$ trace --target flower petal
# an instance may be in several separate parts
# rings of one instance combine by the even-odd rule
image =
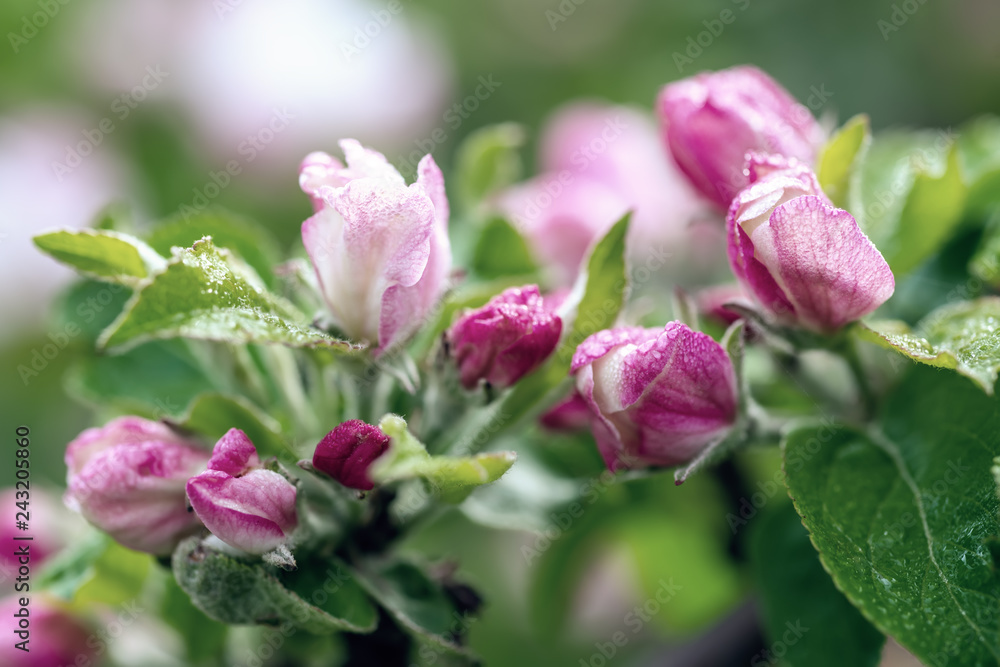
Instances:
[[[195,512],[209,530],[225,543],[248,552],[258,554],[272,550],[285,542],[297,523],[295,508],[295,489],[284,477],[272,471],[256,469],[239,478],[235,478],[220,471],[209,470],[191,479],[187,484],[187,495]]]
[[[224,472],[235,477],[243,474],[250,468],[260,466],[260,461],[255,446],[243,431],[232,427],[216,444],[208,464],[208,469]]]
[[[891,296],[894,290],[894,277],[887,263],[848,212],[831,206],[823,197],[803,196],[778,206],[773,212],[767,225],[762,225],[754,235],[755,254],[776,276],[803,323],[816,330],[832,331],[875,310]]]

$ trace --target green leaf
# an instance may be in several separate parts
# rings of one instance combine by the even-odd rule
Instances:
[[[613,326],[625,301],[627,288],[625,241],[629,227],[631,214],[625,214],[594,247],[573,291],[581,295],[575,309],[575,316],[569,313],[563,317],[564,335],[552,357],[543,367],[519,381],[497,409],[506,423],[513,424],[526,414],[544,408],[547,396],[552,394],[554,389],[567,380],[573,355],[577,347],[584,339],[600,330]]]
[[[116,408],[122,411],[156,418],[181,416],[194,398],[203,393],[221,389],[217,378],[210,376],[192,355],[183,341],[154,341],[136,347],[118,356],[92,356],[81,359],[71,370],[67,379],[68,388],[73,395],[91,404]]]
[[[313,634],[327,634],[339,631],[365,633],[373,631],[377,622],[376,611],[353,577],[342,564],[334,561],[324,566],[315,564],[284,575],[280,579],[260,562],[244,562],[203,546],[199,538],[195,537],[183,541],[174,552],[172,563],[177,583],[190,596],[192,603],[210,617],[231,625],[288,623]]]
[[[521,162],[518,151],[524,141],[524,132],[520,125],[512,123],[503,123],[477,129],[468,135],[456,151],[456,175],[458,184],[459,196],[465,208],[470,209],[481,203],[486,196],[515,182],[521,175]]]
[[[870,123],[867,115],[859,114],[851,119],[832,136],[825,146],[819,161],[817,176],[822,189],[836,206],[842,207],[846,206],[849,181],[852,171],[862,159],[871,141]]]
[[[228,632],[226,625],[206,616],[202,611],[193,605],[189,597],[179,586],[173,576],[167,576],[164,585],[163,597],[160,606],[160,615],[167,624],[177,631],[184,641],[186,649],[186,657],[189,664],[218,664],[222,661]]]
[[[918,173],[908,196],[899,220],[899,233],[895,252],[886,258],[895,273],[906,273],[915,268],[938,250],[950,237],[960,222],[965,204],[966,188],[962,178],[957,149],[953,148],[948,154],[946,170],[939,176],[933,176],[925,172]]]
[[[65,230],[38,235],[33,240],[37,247],[59,261],[76,269],[85,275],[96,279],[134,286],[143,278],[163,267],[166,262],[155,251],[137,238],[113,231],[84,229],[75,231]]]
[[[95,563],[107,549],[111,539],[106,534],[93,530],[87,537],[60,552],[45,563],[34,584],[38,589],[47,591],[53,595],[67,601],[72,600],[79,588],[94,575]]]
[[[278,243],[269,232],[254,221],[221,208],[209,208],[195,213],[180,214],[159,223],[146,238],[150,246],[164,256],[170,256],[172,247],[190,247],[197,241],[209,235],[217,247],[231,250],[256,271],[268,286],[274,286],[273,266],[278,262]]]
[[[950,369],[971,379],[988,394],[992,394],[1000,365],[1000,297],[983,297],[978,299],[942,306],[926,316],[912,332],[903,322],[885,321],[862,325],[857,330],[862,337],[887,348],[893,349],[911,359],[927,365]]]
[[[978,248],[969,263],[969,272],[973,275],[995,288],[1000,288],[1000,214],[996,214],[987,225]]]
[[[485,225],[475,247],[473,262],[473,267],[477,274],[488,279],[499,278],[505,276],[518,276],[531,274],[538,271],[525,240],[514,226],[503,218],[494,217]]]
[[[864,433],[836,424],[798,429],[789,434],[784,445],[786,480],[798,511],[825,566],[842,592],[884,633],[893,637],[927,665],[972,666],[1000,663],[1000,580],[989,545],[1000,533],[999,504],[990,468],[1000,449],[1000,404],[957,377],[914,366],[904,382],[888,397],[880,427]]]
[[[252,277],[234,267],[227,252],[216,248],[210,239],[203,239],[189,249],[179,249],[163,272],[142,286],[131,299],[125,310],[101,335],[98,345],[119,353],[148,340],[179,337],[235,343],[260,343],[281,344],[294,347],[322,347],[349,350],[352,346],[311,327],[304,317],[293,305],[256,284]]]
[[[879,249],[897,277],[915,268],[940,248],[957,228],[965,204],[966,192],[954,136],[946,131],[926,132],[889,132],[876,137],[859,168],[852,174],[848,200],[849,208],[861,227]]]
[[[983,116],[967,123],[961,128],[958,145],[961,154],[963,173],[969,186],[967,213],[972,219],[983,218],[1000,206],[1000,116]]]
[[[152,566],[152,555],[131,550],[109,539],[107,547],[94,564],[92,576],[81,585],[74,598],[74,604],[83,610],[96,603],[111,605],[123,605],[138,598],[143,588]]]
[[[765,629],[771,642],[782,641],[788,652],[781,658],[790,667],[841,667],[846,664],[855,667],[874,667],[879,664],[885,639],[837,589],[822,564],[799,517],[790,504],[786,503],[765,513],[753,522],[750,544],[750,558],[760,592]],[[784,642],[783,637],[793,640]]]
[[[515,452],[493,452],[464,457],[431,456],[423,445],[410,434],[403,419],[395,415],[388,415],[380,421],[379,428],[392,439],[389,450],[374,463],[369,470],[370,478],[377,484],[416,478],[425,479],[437,497],[445,502],[458,503],[467,498],[477,487],[497,481],[512,466],[516,459]]]
[[[456,623],[457,610],[440,585],[432,580],[418,567],[412,563],[396,561],[375,562],[367,561],[364,568],[355,571],[358,581],[372,597],[394,617],[404,629],[417,638],[454,654],[469,655],[469,651],[455,642],[451,635]]]
[[[150,569],[151,557],[147,554],[130,550],[116,543],[105,534],[95,531],[75,545],[63,551],[46,563],[33,585],[73,604],[74,608],[85,609],[95,603],[119,605],[135,600],[141,592]]]
[[[211,393],[201,395],[192,403],[186,415],[181,422],[181,426],[204,435],[210,440],[214,441],[220,438],[232,428],[238,428],[245,432],[256,447],[261,457],[274,456],[284,460],[298,458],[282,436],[280,424],[262,409],[243,397]]]
[[[963,172],[967,177],[970,185],[974,185],[977,181],[1000,169],[1000,117],[992,115],[985,115],[967,122],[961,127],[958,141],[958,145],[961,155]]]

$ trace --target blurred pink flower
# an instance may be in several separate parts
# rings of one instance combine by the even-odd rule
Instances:
[[[652,119],[631,108],[579,101],[558,110],[542,130],[540,154],[540,175],[501,194],[497,204],[528,239],[542,265],[551,271],[556,284],[572,283],[589,246],[628,210],[634,211],[629,242],[629,255],[640,258],[654,250],[680,241],[690,221],[703,209],[703,204],[663,150]]]

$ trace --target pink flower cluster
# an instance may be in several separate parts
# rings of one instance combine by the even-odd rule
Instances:
[[[663,142],[651,122],[632,110],[586,105],[564,110],[543,139],[543,176],[499,195],[498,206],[512,215],[557,286],[572,282],[589,247],[619,216],[633,209],[636,227],[648,236],[683,221],[705,202],[725,214],[729,263],[741,286],[774,325],[831,333],[877,309],[894,292],[893,272],[848,211],[833,206],[811,168],[826,136],[812,116],[775,82],[754,67],[739,67],[671,83],[662,90],[657,107]],[[452,259],[448,234],[449,208],[441,172],[429,154],[419,164],[416,182],[409,185],[385,157],[353,140],[342,141],[345,162],[322,152],[308,155],[298,178],[315,211],[302,225],[302,239],[332,323],[351,340],[371,343],[376,357],[403,345],[432,318],[448,285]],[[295,484],[261,460],[249,437],[233,428],[209,451],[167,425],[127,416],[81,434],[67,448],[68,487],[66,503],[127,547],[167,555],[182,538],[207,530],[231,547],[260,555],[292,542],[298,522]],[[546,425],[563,428],[588,424],[609,469],[682,464],[727,435],[738,421],[738,389],[733,365],[722,345],[676,320],[660,328],[616,327],[592,334],[576,348],[570,371],[575,381],[575,396],[545,417]],[[464,389],[507,389],[544,364],[563,338],[562,296],[543,295],[536,284],[507,289],[482,306],[462,312],[443,335],[444,347]],[[376,426],[350,419],[330,431],[314,449],[313,468],[351,489],[372,490],[368,469],[389,447],[389,438]]]

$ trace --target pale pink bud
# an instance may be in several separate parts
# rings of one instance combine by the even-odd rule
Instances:
[[[667,324],[663,330],[626,327],[601,331],[585,339],[577,349],[572,362],[571,372],[575,374],[577,389],[591,410],[591,426],[600,452],[610,470],[650,465],[669,466],[684,463],[695,457],[703,448],[725,436],[737,419],[737,388],[733,366],[725,350],[708,335],[691,330],[686,324],[675,321]]]
[[[391,440],[379,428],[358,420],[350,420],[340,424],[326,435],[317,446],[312,459],[313,467],[348,487],[361,490],[371,490],[374,486],[368,475],[369,466],[388,449]]]
[[[103,427],[86,430],[67,446],[65,458],[68,470],[65,503],[126,547],[159,555],[169,554],[179,541],[199,528],[199,521],[187,511],[184,488],[188,479],[205,468],[209,454],[194,443],[181,437],[165,425],[136,417],[121,417]]]
[[[727,215],[728,248],[730,263],[737,278],[762,306],[782,323],[799,325],[820,332],[830,332],[875,310],[893,294],[894,277],[886,261],[847,211],[834,207],[822,191],[814,175],[807,167],[780,157],[750,154],[748,165],[750,184],[735,197]]]
[[[302,224],[302,237],[325,301],[337,325],[353,340],[377,342],[379,351],[404,341],[426,319],[445,290],[451,266],[451,253],[447,230],[449,213],[442,174],[429,154],[418,165],[418,181],[408,187],[397,170],[378,152],[364,148],[356,140],[342,140],[347,166],[324,153],[311,153],[300,168],[300,186],[310,197],[317,212]]]
[[[244,432],[234,428],[227,432],[216,444],[207,470],[190,479],[187,484],[187,495],[195,514],[213,534],[228,545],[252,554],[263,554],[284,544],[297,526],[296,489],[285,477],[276,472],[262,468],[256,449]]]
[[[451,356],[457,365],[461,382],[467,389],[475,388],[482,379],[498,389],[508,387],[543,363],[557,346],[562,328],[562,320],[547,305],[535,285],[507,289],[491,299],[485,306],[462,315],[446,334]]]
[[[810,112],[769,76],[753,66],[740,66],[716,72],[706,72],[666,85],[659,95],[658,108],[664,139],[678,166],[701,193],[725,211],[732,199],[748,182],[743,170],[747,151],[756,151],[784,155],[812,165],[826,135]]]

